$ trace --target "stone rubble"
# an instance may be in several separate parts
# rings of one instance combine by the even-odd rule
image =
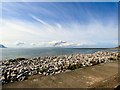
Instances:
[[[8,82],[22,81],[26,79],[30,76],[38,74],[45,75],[51,75],[56,74],[67,71],[72,70],[83,67],[96,65],[102,63],[110,62],[116,60],[118,60],[118,55],[120,55],[116,52],[103,52],[99,51],[92,54],[75,54],[69,55],[53,56],[37,57],[35,57],[30,59],[22,58],[12,59],[8,60],[0,61],[0,68],[1,72],[0,81],[2,84],[10,83]]]

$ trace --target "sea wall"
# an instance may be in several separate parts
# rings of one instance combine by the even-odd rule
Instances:
[[[7,60],[1,61],[0,62],[1,66],[0,64],[1,73],[0,80],[2,84],[6,84],[6,83],[18,81],[22,81],[26,79],[30,76],[38,74],[45,75],[51,75],[56,74],[70,70],[73,70],[79,68],[91,66],[96,65],[102,63],[110,62],[118,59],[119,54],[115,52],[102,52],[101,51],[91,54],[75,54],[69,55],[53,56],[37,57],[29,59],[25,58],[20,58]]]

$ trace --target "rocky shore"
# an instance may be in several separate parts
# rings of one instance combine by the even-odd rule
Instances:
[[[0,66],[1,71],[0,82],[3,84],[10,83],[8,82],[22,81],[26,79],[30,76],[38,74],[45,75],[50,75],[57,74],[63,72],[65,72],[69,70],[73,70],[79,68],[90,66],[96,65],[102,63],[110,62],[116,60],[118,60],[118,56],[119,54],[115,52],[99,52],[101,51],[91,54],[75,54],[69,55],[53,56],[37,57],[29,59],[25,58],[20,58],[7,60],[1,61],[0,62],[1,65]]]

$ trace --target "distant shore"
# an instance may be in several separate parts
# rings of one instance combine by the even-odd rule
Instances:
[[[22,81],[26,79],[30,76],[36,75],[39,74],[44,76],[57,74],[63,72],[74,70],[80,68],[91,66],[93,66],[101,63],[105,63],[113,61],[116,61],[118,59],[118,55],[120,55],[116,52],[107,52],[98,51],[98,52],[91,54],[75,54],[69,55],[53,56],[37,57],[29,59],[25,58],[22,58],[12,59],[4,61],[0,61],[0,64],[1,62],[2,66],[0,66],[2,70],[2,76],[0,78],[0,82],[1,80],[2,84],[6,84],[11,82]]]

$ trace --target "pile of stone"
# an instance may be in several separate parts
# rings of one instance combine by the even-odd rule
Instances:
[[[78,68],[82,68],[83,67],[96,65],[101,63],[110,62],[114,60],[118,60],[118,56],[119,54],[115,52],[99,52],[101,51],[91,54],[75,54],[69,55],[53,56],[37,57],[29,59],[23,58],[12,59],[8,60],[0,61],[1,67],[0,65],[1,73],[0,80],[2,84],[6,84],[6,83],[18,81],[22,81],[26,79],[30,76],[38,74],[45,75],[51,75],[56,74],[67,71],[68,70],[73,70]]]

